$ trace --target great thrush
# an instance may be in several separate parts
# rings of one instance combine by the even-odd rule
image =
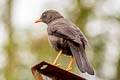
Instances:
[[[71,22],[67,20],[58,12],[54,10],[49,10],[45,11],[42,15],[41,18],[36,21],[35,22],[35,23],[42,22],[46,23],[48,26],[47,30],[48,32],[48,39],[50,44],[52,48],[59,52],[58,56],[56,58],[53,63],[53,65],[56,65],[56,63],[59,57],[62,53],[68,55],[68,56],[72,56],[71,60],[66,70],[68,70],[68,71],[72,69],[71,66],[74,59],[75,57],[75,60],[80,71],[83,73],[87,72],[89,74],[94,75],[94,71],[92,67],[88,61],[85,50],[85,46],[89,43],[88,42],[85,36],[84,35],[76,25]]]

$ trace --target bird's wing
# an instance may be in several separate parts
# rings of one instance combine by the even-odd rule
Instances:
[[[65,38],[63,39],[67,39],[79,44],[83,44],[86,45],[87,44],[87,40],[83,34],[78,27],[77,27],[73,24],[69,22],[65,21],[61,22],[62,21],[57,21],[57,22],[51,25],[49,25],[48,30],[48,34],[54,35],[60,37]]]

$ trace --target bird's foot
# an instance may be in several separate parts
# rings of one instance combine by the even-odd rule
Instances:
[[[57,64],[54,66],[58,66],[56,67],[63,65],[61,64]]]
[[[72,70],[72,67],[68,67],[66,70],[68,71]]]
[[[63,65],[61,64],[53,64],[54,66],[58,66],[56,67]]]

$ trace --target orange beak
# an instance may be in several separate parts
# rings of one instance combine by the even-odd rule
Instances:
[[[42,21],[41,17],[40,19],[36,20],[35,23],[43,22]]]

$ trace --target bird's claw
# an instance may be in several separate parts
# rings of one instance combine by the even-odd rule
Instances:
[[[72,67],[68,67],[66,70],[68,71],[72,70]]]
[[[58,66],[56,67],[63,65],[61,64],[57,64],[54,66]]]
[[[58,66],[56,67],[63,65],[61,64],[53,64],[54,66]]]

